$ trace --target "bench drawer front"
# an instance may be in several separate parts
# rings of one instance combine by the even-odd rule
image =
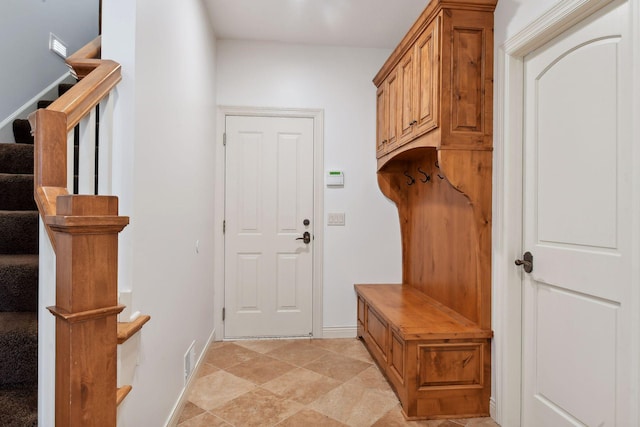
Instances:
[[[418,345],[418,388],[422,389],[431,387],[456,386],[483,386],[483,343],[458,343],[454,344],[439,343]]]
[[[388,323],[369,306],[367,306],[366,331],[371,338],[372,342],[382,357],[385,362],[387,360],[388,348]]]

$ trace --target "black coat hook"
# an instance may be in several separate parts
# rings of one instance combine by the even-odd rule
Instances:
[[[405,170],[404,175],[408,178],[407,185],[413,185],[415,183],[415,179],[406,171]]]
[[[444,180],[445,178],[446,177],[442,176],[439,172],[437,175],[439,179]],[[435,167],[439,169],[439,164],[437,160],[435,162]]]
[[[430,181],[431,179],[430,175],[425,172],[419,167],[417,169],[420,174],[424,175],[424,179],[420,179],[421,182],[426,183]]]

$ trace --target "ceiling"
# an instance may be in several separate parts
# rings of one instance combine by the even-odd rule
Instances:
[[[399,42],[427,5],[430,0],[205,0],[218,38],[225,39],[272,41],[290,43],[394,49]]]

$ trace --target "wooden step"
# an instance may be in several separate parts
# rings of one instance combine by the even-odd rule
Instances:
[[[141,315],[133,321],[129,322],[118,322],[117,327],[117,336],[118,344],[121,344],[125,342],[141,329],[144,324],[150,320],[150,315]]]
[[[126,386],[119,387],[117,390],[116,401],[116,405],[118,406],[124,399],[129,393],[132,389],[132,386],[128,385],[124,385]]]

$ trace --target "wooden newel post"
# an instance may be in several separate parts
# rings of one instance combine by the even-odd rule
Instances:
[[[129,223],[129,217],[118,216],[118,199],[112,196],[65,195],[57,197],[56,216],[46,216],[45,222],[55,236],[57,281],[56,306],[47,308],[56,318],[56,426],[73,427],[78,426],[112,427],[116,425],[117,315],[124,307],[118,305],[117,277],[118,233]]]

